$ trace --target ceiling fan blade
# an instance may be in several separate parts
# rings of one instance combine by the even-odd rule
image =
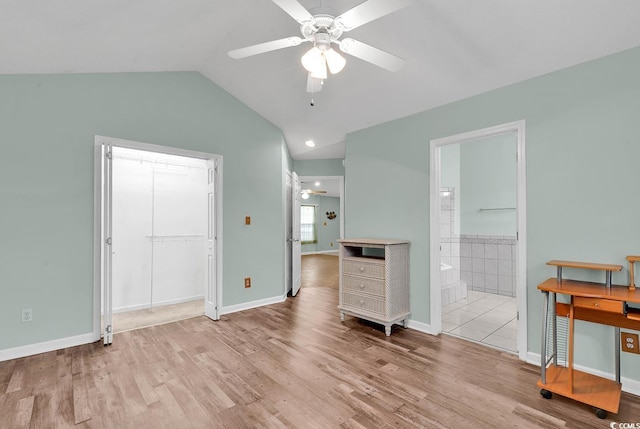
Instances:
[[[303,23],[311,21],[315,18],[296,0],[271,0],[281,8],[298,22],[302,24]]]
[[[345,31],[348,31],[386,15],[408,6],[415,0],[368,0],[355,7],[335,18],[335,22],[337,26]]]
[[[322,85],[323,80],[318,78],[313,77],[311,72],[309,72],[308,75],[307,83],[307,87],[306,91],[310,93],[314,93],[318,92],[322,90],[323,84]]]
[[[339,44],[341,51],[353,56],[361,59],[389,71],[395,72],[400,70],[404,64],[404,60],[398,57],[366,44],[350,38],[346,38],[339,42]]]
[[[239,59],[255,55],[280,49],[299,45],[304,40],[299,37],[295,36],[286,38],[267,42],[250,46],[229,51],[228,54],[231,58]]]

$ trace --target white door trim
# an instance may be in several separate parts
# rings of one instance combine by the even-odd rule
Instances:
[[[139,142],[103,136],[95,135],[94,140],[94,268],[94,278],[93,323],[94,327],[93,334],[95,342],[101,338],[101,306],[102,302],[101,291],[103,250],[102,235],[102,158],[102,144],[107,143],[113,146],[194,158],[206,160],[214,160],[217,164],[218,168],[216,184],[215,207],[216,212],[215,217],[217,236],[215,253],[216,257],[216,305],[218,309],[218,315],[221,314],[223,299],[223,257],[222,253],[223,245],[223,193],[222,177],[223,159],[222,155]]]
[[[516,281],[516,300],[519,319],[518,324],[517,343],[519,358],[526,361],[527,357],[527,268],[526,263],[527,259],[526,208],[526,165],[525,120],[518,121],[438,139],[430,140],[430,283],[430,333],[436,335],[442,333],[442,320],[440,274],[440,204],[439,199],[441,183],[441,148],[448,145],[462,143],[472,140],[514,132],[517,136],[517,208],[516,212],[517,232]]]

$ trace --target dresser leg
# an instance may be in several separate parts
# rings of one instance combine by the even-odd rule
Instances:
[[[403,323],[403,327],[406,328],[408,328],[408,321],[409,321],[408,319],[404,319]]]
[[[342,312],[340,312],[340,319],[343,323],[345,319],[345,314]]]
[[[385,326],[385,332],[386,336],[390,336],[391,334],[391,326]]]

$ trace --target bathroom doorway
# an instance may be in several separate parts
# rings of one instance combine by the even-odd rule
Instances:
[[[524,254],[526,237],[524,233],[524,122],[518,122],[431,141],[431,214],[430,219],[431,241],[431,326],[434,333],[445,333],[518,354],[522,360],[526,357],[526,286],[524,280]]]

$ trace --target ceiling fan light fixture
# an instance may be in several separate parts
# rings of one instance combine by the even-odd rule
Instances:
[[[321,50],[316,46],[314,46],[302,56],[301,61],[304,68],[311,73],[314,78],[322,79],[326,79],[327,75],[326,68],[326,62]]]
[[[340,72],[345,67],[346,63],[346,59],[336,51],[332,48],[331,48],[323,52],[324,57],[326,60],[327,65],[331,74],[336,74]]]

